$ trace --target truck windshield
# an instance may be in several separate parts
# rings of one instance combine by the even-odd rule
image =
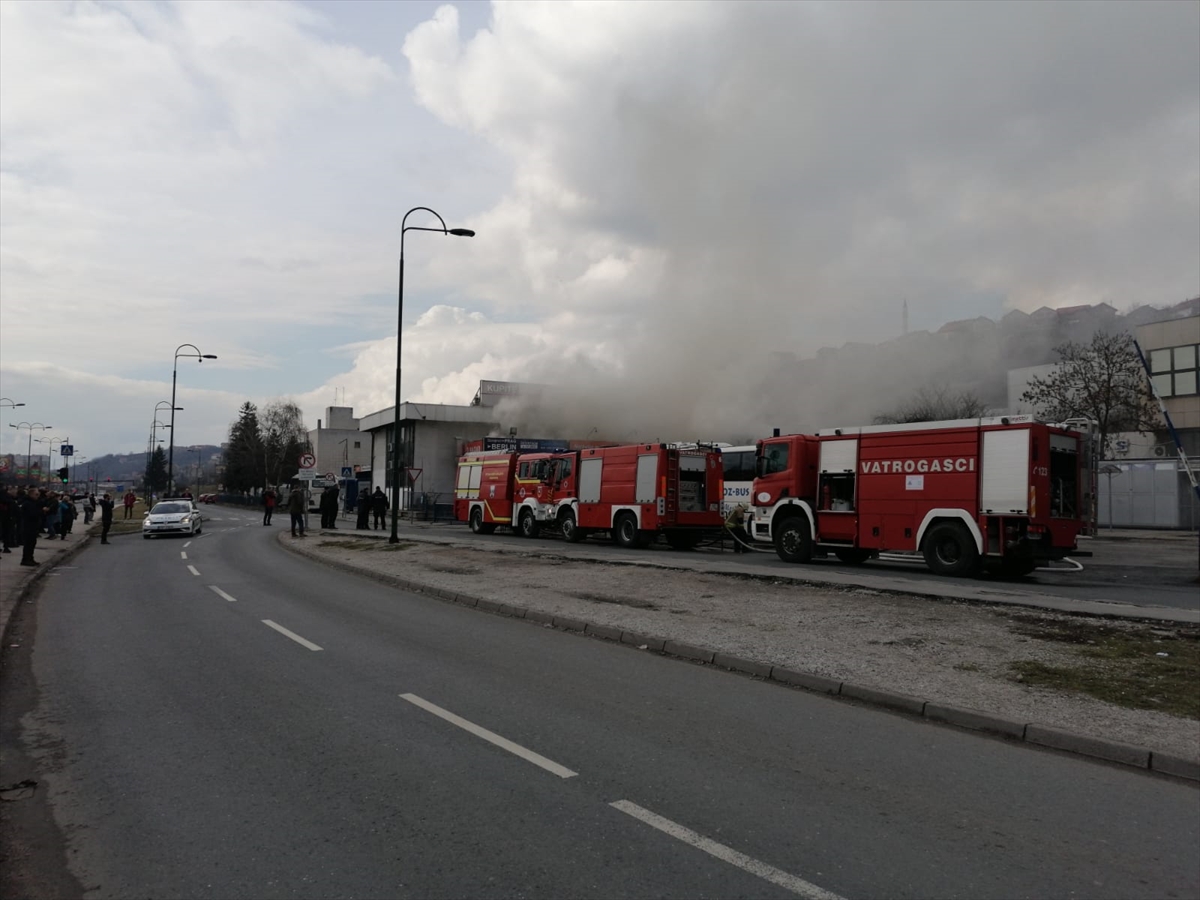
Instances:
[[[758,476],[763,476],[785,471],[788,467],[789,448],[787,444],[766,444],[758,462]]]

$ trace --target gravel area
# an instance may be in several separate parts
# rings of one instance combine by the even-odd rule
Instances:
[[[1052,665],[1072,664],[1077,660],[1068,645],[1024,636],[1013,629],[1018,620],[1063,621],[1077,617],[1025,608],[936,599],[861,589],[832,589],[764,579],[566,559],[547,552],[471,548],[406,540],[394,547],[381,540],[313,534],[302,546],[306,553],[441,589],[682,642],[760,662],[915,696],[923,699],[1200,760],[1200,722],[1153,711],[1126,709],[1081,695],[1021,684],[1010,674],[1009,663],[1030,659]],[[1145,624],[1105,622],[1135,629]]]

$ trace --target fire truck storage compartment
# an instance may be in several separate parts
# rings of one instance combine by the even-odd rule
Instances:
[[[839,512],[853,511],[855,504],[855,473],[857,468],[858,448],[858,439],[850,439],[822,441],[820,450],[819,479],[819,505],[821,509]]]
[[[1003,514],[1013,513],[1024,514],[1028,513],[1028,501],[1030,477],[1030,431],[1025,428],[1007,430],[987,430],[982,433],[982,449],[980,491],[980,507],[983,512]]]
[[[596,503],[600,502],[601,475],[603,463],[602,457],[581,459],[579,470],[579,475],[577,484],[579,503]]]
[[[659,453],[638,455],[636,478],[636,484],[635,503],[653,503],[656,495]]]
[[[1080,441],[1072,436],[1051,433],[1049,437],[1050,445],[1050,460],[1049,467],[1052,495],[1051,516],[1055,518],[1075,518],[1077,514],[1080,489],[1078,456]]]
[[[679,512],[703,512],[707,509],[705,488],[707,472],[706,468],[707,456],[679,455]]]

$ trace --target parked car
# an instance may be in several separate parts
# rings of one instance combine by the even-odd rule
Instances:
[[[199,498],[199,502],[204,503],[214,503],[216,499],[216,495],[211,493],[201,494]]]
[[[193,535],[201,533],[203,517],[193,501],[185,499],[173,499],[158,502],[144,517],[142,529],[144,538],[149,539],[158,535],[175,534]]]

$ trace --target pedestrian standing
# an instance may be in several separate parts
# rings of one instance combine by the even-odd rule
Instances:
[[[293,485],[288,501],[288,508],[291,520],[291,533],[293,537],[304,537],[304,524],[305,502],[304,489]]]
[[[125,494],[123,499],[124,511],[124,519],[129,519],[133,517],[133,509],[137,499],[136,494],[131,490]]]
[[[74,520],[76,518],[77,512],[74,502],[68,492],[61,493],[59,534],[61,539],[65,540],[67,535],[71,533]]]
[[[334,485],[324,488],[319,505],[321,513],[321,528],[336,528],[336,521],[338,509],[338,488]]]
[[[21,516],[21,528],[23,551],[21,565],[26,566],[37,566],[34,556],[38,535],[43,527],[46,510],[43,499],[38,492],[31,490],[18,492]]]
[[[59,538],[59,528],[61,517],[61,503],[58,495],[54,492],[49,492],[46,496],[46,512],[44,518],[44,527],[47,533],[47,540]]]
[[[90,524],[94,516],[96,508],[96,498],[94,493],[89,493],[83,502],[84,512],[84,524]]]
[[[374,529],[387,528],[386,518],[390,505],[389,500],[380,487],[376,487],[371,497],[372,510],[374,519]]]
[[[101,511],[101,522],[102,526],[101,539],[101,544],[108,544],[108,535],[113,523],[115,503],[110,494],[106,492],[98,501]]]
[[[276,504],[276,495],[274,491],[269,488],[263,492],[262,500],[264,511],[263,525],[267,526],[271,525],[272,514]]]
[[[370,516],[372,504],[372,496],[364,490],[358,492],[357,503],[357,514],[356,529],[361,530],[368,530],[370,526]]]
[[[0,495],[0,541],[2,539],[3,553],[11,553],[11,548],[18,545],[18,525],[20,513],[16,487],[11,485],[6,487]]]

